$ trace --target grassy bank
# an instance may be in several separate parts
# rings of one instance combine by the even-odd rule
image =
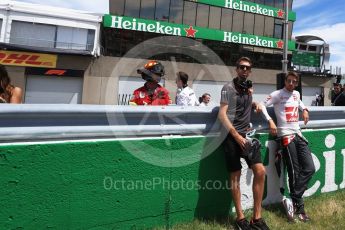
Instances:
[[[263,216],[269,227],[273,230],[277,229],[282,230],[301,230],[310,229],[314,230],[335,229],[345,229],[345,190],[335,192],[305,199],[305,208],[307,212],[312,219],[309,223],[304,223],[297,221],[294,223],[288,223],[283,208],[282,210],[282,205],[278,204],[264,207],[263,212]],[[189,223],[178,225],[172,227],[173,230],[217,230],[234,229],[232,217],[225,221],[218,221],[204,222],[199,220]],[[250,220],[251,211],[247,211],[246,215]],[[158,228],[155,230],[162,230],[166,228]]]

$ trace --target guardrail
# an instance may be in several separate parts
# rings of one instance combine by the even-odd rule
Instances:
[[[40,104],[32,105],[24,104],[20,105],[8,104],[2,104],[0,111],[0,142],[11,142],[56,139],[60,140],[79,139],[112,138],[155,137],[160,137],[166,135],[182,135],[186,136],[197,135],[218,135],[221,126],[217,120],[218,107],[193,107],[171,106],[121,106],[99,105],[52,105]],[[306,126],[300,122],[302,128],[315,129],[335,128],[345,127],[345,107],[310,107],[310,121]],[[267,123],[259,114],[253,114],[252,119],[253,127],[261,132],[267,132]],[[273,108],[268,108],[269,113],[273,116]]]

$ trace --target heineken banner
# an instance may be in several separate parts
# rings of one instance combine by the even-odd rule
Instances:
[[[321,59],[321,55],[317,53],[311,53],[303,52],[293,51],[292,61],[294,65],[297,65],[311,67],[320,67]]]
[[[195,2],[222,7],[231,9],[236,10],[248,12],[262,15],[279,18],[283,19],[285,18],[285,14],[284,10],[265,5],[249,2],[237,0],[195,0]],[[296,19],[296,13],[291,11],[288,15],[288,19],[291,21],[295,21]]]
[[[219,41],[248,45],[271,48],[283,49],[284,45],[284,40],[268,37],[259,36],[248,34],[244,34],[236,32],[230,32],[213,29],[199,27],[158,21],[135,18],[120,16],[108,15],[104,15],[103,19],[103,23],[104,27],[108,27],[112,28],[130,30],[162,34],[195,38]],[[289,41],[288,46],[289,50],[295,50],[295,41]]]

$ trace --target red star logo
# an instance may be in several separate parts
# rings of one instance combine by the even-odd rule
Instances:
[[[194,27],[190,26],[189,27],[187,30],[186,28],[184,29],[186,32],[186,37],[191,37],[195,38],[195,34],[199,31],[192,28]]]
[[[276,42],[277,48],[282,49],[283,49],[284,45],[284,41],[280,40]]]
[[[277,12],[277,16],[280,18],[283,18],[285,14],[285,12],[281,9],[280,8]]]

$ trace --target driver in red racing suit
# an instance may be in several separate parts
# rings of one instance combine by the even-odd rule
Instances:
[[[170,99],[168,90],[158,84],[160,81],[162,76],[165,74],[164,67],[160,62],[154,61],[153,60],[145,64],[144,68],[137,70],[137,74],[138,72],[146,82],[143,87],[141,87],[135,90],[132,97],[130,101],[130,105],[167,105],[171,103],[171,99]]]

